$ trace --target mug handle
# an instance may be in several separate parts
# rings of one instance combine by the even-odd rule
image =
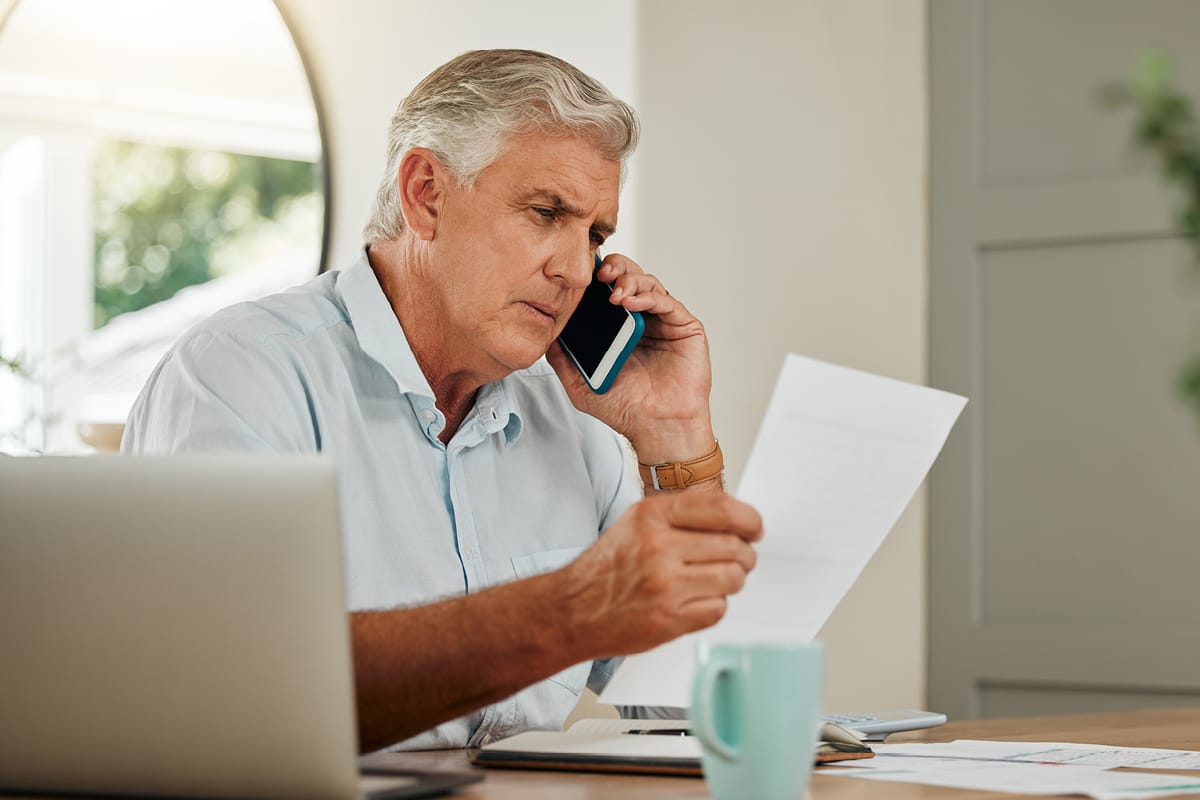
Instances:
[[[714,701],[716,682],[722,675],[728,675],[735,678],[740,675],[739,660],[734,654],[714,654],[711,658],[700,664],[694,680],[692,702],[693,718],[692,723],[696,734],[703,744],[728,761],[737,761],[740,757],[740,749],[724,741],[717,733],[714,718]]]

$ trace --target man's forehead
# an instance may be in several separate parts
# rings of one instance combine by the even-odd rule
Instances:
[[[616,199],[619,193],[619,166],[614,162],[596,162],[585,164],[559,162],[550,164],[522,163],[515,185],[525,192],[544,191],[559,195],[565,200],[585,201],[589,199],[595,200]]]
[[[506,161],[509,168],[520,170],[533,183],[554,182],[562,191],[580,184],[582,188],[592,184],[597,189],[620,190],[620,163],[603,155],[598,148],[586,140],[578,137],[560,136],[533,133],[512,137],[505,144],[496,160],[497,164]]]

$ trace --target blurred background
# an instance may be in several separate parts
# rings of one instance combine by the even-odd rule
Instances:
[[[322,150],[314,101],[295,44],[271,2],[123,0],[101,4],[77,0],[30,0],[13,4],[0,39],[0,355],[21,365],[21,374],[0,374],[0,447],[59,452],[77,449],[83,441],[109,447],[149,370],[184,328],[227,304],[289,286],[317,273],[325,228]]]
[[[11,13],[0,35],[0,358],[0,452],[73,451],[110,442],[143,379],[180,330],[215,309],[352,263],[381,171],[387,118],[416,80],[464,49],[505,46],[543,49],[572,61],[638,107],[645,125],[611,248],[637,258],[706,322],[712,344],[716,425],[735,487],[785,352],[795,352],[964,394],[971,400],[931,478],[822,633],[829,659],[826,707],[838,711],[928,706],[957,718],[1198,703],[1196,566],[1200,561],[1200,422],[1185,376],[1198,339],[1188,176],[1200,170],[1188,98],[1200,92],[1200,6],[1187,0],[622,0],[607,3],[456,0],[421,4],[401,0],[69,3],[64,0],[0,0]]]

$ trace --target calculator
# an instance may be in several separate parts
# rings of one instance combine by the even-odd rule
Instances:
[[[943,724],[947,721],[946,715],[934,712],[915,710],[897,710],[864,714],[836,714],[824,716],[822,720],[867,734],[866,741],[881,741],[892,733],[933,727]]]

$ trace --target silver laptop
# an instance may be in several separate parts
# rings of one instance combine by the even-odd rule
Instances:
[[[233,456],[0,458],[0,791],[199,797],[348,800],[365,796],[358,769],[349,632],[344,600],[335,471],[332,461],[314,456]],[[425,797],[480,779],[471,773],[415,773],[369,778],[371,797]]]

